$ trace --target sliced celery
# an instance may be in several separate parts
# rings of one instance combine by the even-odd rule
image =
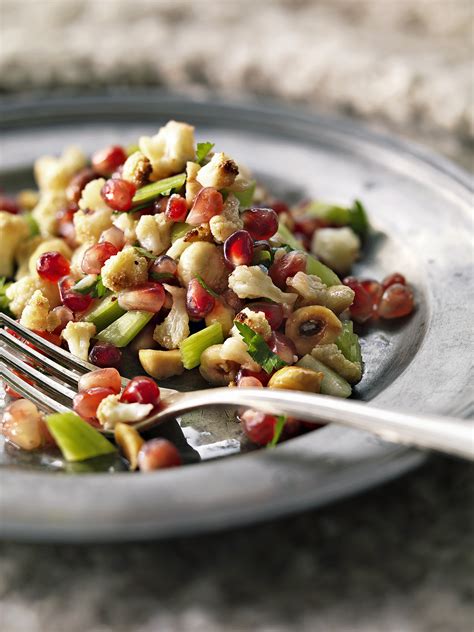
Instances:
[[[314,257],[312,255],[308,255],[307,260],[306,273],[309,274],[318,276],[325,285],[329,286],[338,285],[342,284],[339,278],[330,268],[319,261]]]
[[[299,366],[323,373],[323,378],[321,384],[321,388],[320,392],[323,394],[339,397],[346,398],[350,396],[352,391],[350,384],[343,378],[334,371],[310,355],[306,355],[297,362],[297,366]]]
[[[238,192],[232,192],[239,201],[240,208],[245,209],[250,208],[252,204],[256,186],[256,181],[252,181],[252,182],[248,188],[242,191]]]
[[[40,232],[38,224],[31,212],[27,212],[23,214],[23,216],[27,223],[29,228],[30,233],[30,237],[36,236],[40,234]]]
[[[111,295],[102,300],[88,312],[84,318],[85,321],[93,323],[96,327],[96,331],[100,332],[123,315],[126,311],[119,306],[117,296],[115,295]]]
[[[299,250],[303,250],[302,245],[294,236],[285,225],[280,222],[279,225],[278,231],[275,236],[280,240],[282,244],[288,244],[292,249]]]
[[[151,319],[155,315],[151,312],[133,310],[127,312],[113,322],[105,329],[100,332],[96,337],[100,341],[110,343],[120,348],[127,346]]]
[[[197,367],[200,363],[201,355],[205,349],[213,345],[223,343],[223,338],[222,327],[220,323],[215,323],[190,336],[181,343],[180,348],[183,364],[186,369],[191,369]]]
[[[133,206],[151,201],[159,195],[169,194],[170,191],[174,189],[180,189],[184,184],[186,180],[186,173],[182,173],[177,175],[154,182],[139,189],[136,193],[132,200]]]
[[[335,342],[338,347],[343,354],[349,361],[362,363],[362,358],[360,344],[358,335],[353,332],[353,321],[344,321],[342,324],[342,331]]]
[[[189,231],[194,227],[190,224],[183,222],[174,223],[171,232],[171,242],[174,243],[178,239],[182,237]]]
[[[343,226],[348,224],[350,219],[350,214],[349,209],[318,201],[312,201],[305,209],[305,213],[310,216],[325,220],[330,224]]]
[[[80,461],[115,452],[116,448],[99,432],[77,415],[71,412],[53,414],[46,417],[46,422],[49,430],[67,461]]]

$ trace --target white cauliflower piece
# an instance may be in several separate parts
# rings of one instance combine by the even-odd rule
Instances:
[[[38,202],[32,211],[32,216],[35,220],[39,228],[40,234],[45,237],[56,234],[57,224],[57,213],[64,208],[67,204],[66,196],[63,190],[59,190],[51,189],[42,191]]]
[[[113,225],[120,229],[124,234],[126,242],[132,244],[137,241],[136,228],[139,221],[134,219],[131,213],[124,212],[119,214],[114,214],[112,218]]]
[[[352,384],[354,384],[360,381],[362,374],[362,368],[360,362],[352,362],[346,358],[336,344],[330,344],[318,345],[311,350],[311,355],[325,365],[332,369],[342,377]]]
[[[347,227],[341,228],[323,228],[316,231],[313,237],[311,249],[313,253],[322,259],[324,263],[337,272],[341,274],[347,273],[359,255],[361,244],[359,237],[351,228]]]
[[[196,179],[197,175],[201,168],[199,164],[194,162],[188,161],[186,164],[186,180],[185,195],[188,208],[191,208],[195,198],[203,186]]]
[[[308,275],[302,272],[299,272],[293,277],[288,278],[286,282],[288,286],[296,291],[300,297],[297,304],[300,307],[312,305],[319,305],[324,306],[332,310],[335,314],[340,314],[352,304],[355,294],[351,288],[343,285],[338,285],[327,287],[317,275]]]
[[[267,298],[276,302],[292,306],[297,298],[297,294],[283,292],[277,287],[273,283],[270,277],[258,266],[251,266],[241,265],[236,267],[229,277],[228,282],[230,288],[236,293],[239,298],[243,299],[247,298],[251,299],[262,298]]]
[[[168,293],[172,295],[173,301],[171,310],[163,322],[155,327],[153,338],[157,342],[163,347],[170,350],[178,348],[181,342],[187,338],[190,332],[189,325],[189,317],[186,308],[186,289],[180,288],[164,284],[164,287]]]
[[[239,172],[232,185],[226,188],[230,191],[240,192],[247,189],[254,184],[254,180],[252,179],[252,175],[250,171],[246,166],[239,162],[236,162],[237,166]]]
[[[107,260],[101,270],[102,280],[105,287],[115,292],[144,284],[147,280],[148,276],[148,263],[145,257],[139,256],[135,248],[131,247],[127,247]]]
[[[60,298],[57,284],[44,280],[37,276],[32,276],[28,275],[23,277],[8,287],[6,291],[6,295],[10,302],[8,307],[17,318],[21,317],[23,311],[29,299],[36,290],[40,290],[48,300],[51,309],[60,304]]]
[[[87,361],[88,357],[90,342],[91,338],[96,334],[96,326],[92,323],[83,321],[71,322],[73,321],[67,323],[66,327],[62,332],[62,338],[67,341],[70,352],[74,355],[83,360]]]
[[[173,223],[167,220],[164,213],[159,213],[154,215],[145,215],[140,218],[136,227],[136,235],[141,246],[155,255],[163,253],[171,244],[171,230]]]
[[[41,191],[50,190],[64,190],[74,174],[86,165],[86,157],[81,150],[76,147],[68,147],[59,158],[52,156],[43,156],[37,159],[34,166],[34,173],[36,181]]]
[[[48,328],[49,300],[42,294],[41,290],[36,290],[26,304],[21,315],[20,324],[32,330],[46,331]]]
[[[154,181],[178,173],[184,169],[187,162],[194,160],[195,154],[194,127],[184,123],[173,121],[169,121],[155,136],[151,137],[142,136],[139,140],[139,146],[140,150],[150,161],[153,169],[150,179]]]
[[[134,423],[145,419],[153,409],[153,404],[129,403],[120,402],[120,395],[109,395],[101,401],[97,409],[96,415],[101,425],[106,429],[113,429],[117,423]]]
[[[112,226],[112,219],[113,211],[105,202],[100,194],[100,192],[105,182],[104,177],[90,181],[84,188],[79,203],[79,210],[75,213],[73,218],[76,234],[76,241],[80,244],[88,243],[90,245],[98,242],[102,232]]]
[[[39,235],[36,235],[21,242],[16,249],[15,254],[15,260],[18,267],[15,276],[17,280],[29,274],[29,260],[32,254],[38,246],[38,245],[44,241],[43,237]]]
[[[251,328],[256,333],[262,336],[266,340],[268,340],[272,334],[272,330],[270,325],[263,312],[256,312],[246,307],[235,316],[234,320],[244,324]],[[231,331],[231,335],[236,336],[241,336],[235,324]]]
[[[15,252],[20,243],[29,235],[29,228],[25,219],[20,215],[15,215],[4,211],[0,211],[0,242],[1,246],[0,255],[0,277],[12,277],[14,269],[14,262]]]
[[[166,255],[176,260],[178,260],[184,251],[189,247],[190,247],[192,242],[186,241],[184,237],[181,237],[176,240],[171,246],[166,253]]]
[[[218,189],[223,189],[231,186],[234,182],[239,172],[237,164],[228,156],[224,152],[213,154],[211,161],[200,169],[195,179],[204,187],[212,187]]]
[[[107,211],[111,212],[112,210],[101,196],[101,191],[106,182],[105,178],[98,178],[88,182],[82,190],[81,197],[78,204],[80,210],[103,211]]]
[[[36,269],[37,262],[41,255],[47,252],[60,252],[66,259],[71,260],[72,252],[70,248],[62,238],[51,238],[40,242],[30,256],[28,265],[29,269],[29,273],[33,276],[38,276]]]
[[[140,151],[136,151],[128,157],[123,166],[121,178],[133,183],[138,188],[143,186],[147,182],[152,170],[151,164],[148,158]]]
[[[227,338],[222,345],[220,355],[223,361],[234,362],[242,366],[246,369],[257,372],[261,369],[260,365],[253,360],[249,354],[247,346],[240,336],[240,335]]]
[[[222,213],[211,218],[209,222],[210,231],[216,242],[223,243],[231,235],[238,230],[243,229],[243,221],[240,216],[239,209],[239,201],[233,194],[229,194],[224,205]]]
[[[85,252],[91,247],[91,243],[86,243],[81,245],[77,248],[73,252],[70,263],[70,273],[72,277],[76,279],[80,279],[84,276],[84,272],[82,270],[82,262]]]

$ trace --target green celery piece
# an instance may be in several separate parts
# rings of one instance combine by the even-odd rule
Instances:
[[[232,192],[239,201],[240,208],[245,209],[250,208],[252,204],[256,186],[256,181],[252,181],[249,187],[245,190],[236,192]]]
[[[362,357],[360,344],[358,335],[353,332],[353,321],[343,321],[342,326],[342,331],[335,342],[337,346],[343,354],[349,361],[354,362],[362,363]]]
[[[188,224],[184,222],[178,222],[173,224],[171,231],[171,243],[174,243],[178,239],[184,236],[189,231],[194,228],[191,224]]]
[[[23,216],[27,223],[29,228],[30,233],[30,237],[36,236],[40,234],[40,232],[38,224],[31,212],[27,212],[23,214]]]
[[[151,201],[160,195],[167,193],[173,189],[180,189],[184,184],[186,180],[186,173],[182,173],[177,175],[154,182],[139,189],[138,190],[132,200],[132,204],[136,205]]]
[[[342,226],[344,226],[348,224],[350,220],[350,211],[346,208],[318,201],[312,201],[305,209],[305,213],[309,215],[326,221],[332,224],[336,224]]]
[[[120,348],[127,346],[151,319],[155,315],[151,312],[132,310],[124,314],[99,333],[96,337],[99,341],[110,343]]]
[[[190,336],[181,343],[180,348],[183,364],[186,369],[193,369],[199,365],[201,356],[204,350],[213,345],[222,343],[224,339],[222,331],[222,327],[220,323],[215,323]]]
[[[99,432],[75,413],[69,412],[58,413],[47,416],[45,421],[49,430],[67,461],[80,461],[115,452],[116,448]]]
[[[88,312],[84,318],[85,321],[93,323],[96,327],[96,331],[100,332],[127,312],[119,306],[116,294],[103,299]]]
[[[346,398],[351,395],[352,389],[348,382],[334,371],[308,354],[304,356],[295,364],[299,366],[323,373],[323,378],[321,384],[321,394],[331,395],[332,396]]]
[[[327,266],[322,263],[314,257],[312,255],[308,255],[307,259],[306,272],[307,274],[314,275],[318,276],[324,284],[328,286],[339,285],[341,284],[341,281],[337,275]]]
[[[275,236],[280,240],[282,244],[288,244],[292,249],[299,250],[303,250],[302,245],[294,236],[285,225],[280,222],[278,230]]]

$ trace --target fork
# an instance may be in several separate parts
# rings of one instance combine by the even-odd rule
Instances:
[[[423,449],[430,449],[474,460],[473,426],[469,421],[453,417],[404,413],[381,409],[360,402],[295,391],[260,388],[217,388],[184,393],[161,387],[162,403],[159,411],[133,426],[138,430],[146,430],[170,418],[174,418],[189,411],[210,406],[230,406],[255,409],[271,414],[285,414],[317,424],[333,422],[344,426],[371,433],[387,441]],[[0,314],[0,376],[16,390],[45,410],[51,412],[70,411],[80,376],[98,368],[93,365],[52,344],[4,314]],[[14,373],[18,371],[34,382],[33,386]],[[41,367],[43,372],[25,362],[25,357]],[[102,429],[103,434],[110,434],[114,431]],[[126,386],[129,380],[122,378],[122,385]],[[20,335],[22,339],[18,338],[8,330]]]

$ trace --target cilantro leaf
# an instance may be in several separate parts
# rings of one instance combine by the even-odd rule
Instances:
[[[274,430],[274,434],[272,440],[265,446],[271,448],[276,446],[281,436],[284,427],[286,423],[287,417],[284,415],[280,415],[277,419]]]
[[[207,156],[214,146],[216,144],[209,142],[203,142],[197,144],[196,158],[196,162],[200,164],[202,164],[204,160]]]
[[[209,294],[215,298],[219,298],[219,295],[208,286],[199,274],[196,277],[199,283]]]
[[[235,321],[233,321],[248,348],[248,352],[254,361],[258,363],[267,374],[271,374],[275,370],[277,370],[287,365],[278,355],[272,352],[262,336],[253,331],[248,325]]]

